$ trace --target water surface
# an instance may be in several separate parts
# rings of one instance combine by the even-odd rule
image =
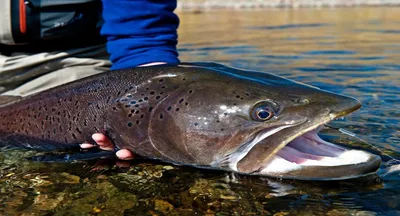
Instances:
[[[397,8],[367,8],[318,9],[239,11],[219,11],[203,13],[180,13],[181,25],[179,31],[179,50],[182,61],[211,61],[241,68],[271,72],[332,91],[358,98],[364,105],[359,111],[343,119],[335,121],[330,125],[352,131],[374,146],[369,145],[332,129],[322,131],[321,135],[331,141],[380,154],[386,162],[393,158],[400,159],[400,14]],[[46,164],[23,159],[36,153],[21,151],[0,152],[0,214],[13,215],[205,215],[400,215],[400,172],[386,172],[389,165],[383,164],[377,176],[372,176],[360,179],[334,182],[303,182],[234,175],[222,172],[214,172],[145,161],[133,161],[127,169],[104,162],[62,164]]]

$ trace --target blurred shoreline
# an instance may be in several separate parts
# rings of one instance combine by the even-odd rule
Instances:
[[[229,10],[245,10],[269,8],[300,8],[304,7],[309,8],[325,8],[348,7],[371,6],[396,6],[400,5],[400,0],[178,0],[177,11],[199,11],[197,12],[212,10],[228,9]]]

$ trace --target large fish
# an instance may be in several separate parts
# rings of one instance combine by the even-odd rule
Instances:
[[[96,132],[102,132],[111,138],[118,148],[126,148],[144,157],[180,164],[249,174],[298,179],[341,179],[352,178],[376,171],[381,163],[380,157],[360,150],[351,150],[322,140],[317,134],[319,127],[332,120],[346,115],[360,108],[360,102],[355,99],[325,91],[317,88],[267,73],[240,70],[216,64],[188,64],[177,66],[159,66],[107,72],[54,88],[38,94],[7,103],[0,108],[0,144],[12,146],[20,146],[43,149],[56,149],[72,146],[91,140],[91,135]]]

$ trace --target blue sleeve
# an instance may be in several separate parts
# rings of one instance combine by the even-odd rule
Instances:
[[[179,23],[179,18],[173,12],[176,7],[176,0],[103,0],[103,17],[105,22],[102,27],[101,32],[107,39],[107,50],[110,55],[110,59],[113,64],[111,69],[120,69],[136,67],[136,66],[152,62],[166,62],[170,64],[179,64],[178,53],[176,48],[177,42],[177,30]]]

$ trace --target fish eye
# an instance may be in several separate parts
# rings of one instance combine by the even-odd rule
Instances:
[[[256,121],[266,121],[270,119],[275,116],[275,112],[274,109],[276,105],[272,102],[268,101],[264,101],[258,103],[253,107],[251,115],[252,119]]]
[[[268,112],[270,111],[264,110],[260,109],[262,110],[257,111],[257,117],[261,120],[265,120],[269,119],[272,115],[272,113]]]

